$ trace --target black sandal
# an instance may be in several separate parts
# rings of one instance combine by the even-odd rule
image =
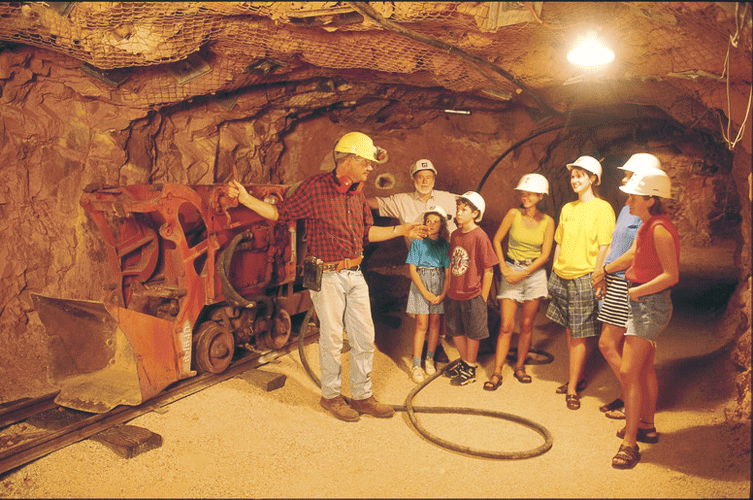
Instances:
[[[502,384],[503,378],[501,374],[497,373],[493,373],[490,378],[490,380],[486,381],[483,386],[484,390],[491,391],[495,391]],[[495,377],[498,379],[496,383],[491,380]]]
[[[601,412],[606,413],[610,411],[618,410],[624,408],[624,402],[619,398],[618,398],[607,404],[600,406],[599,408]]]
[[[569,382],[567,382],[557,388],[556,391],[557,394],[565,394],[567,391],[568,386]],[[582,392],[585,388],[586,387],[586,383],[585,379],[581,379],[578,383],[576,387],[577,392]]]
[[[658,443],[659,439],[659,435],[657,431],[655,426],[647,429],[639,427],[637,432],[636,439],[639,442],[645,443],[652,444]],[[624,439],[626,431],[626,427],[624,427],[615,433],[619,439]]]
[[[638,445],[630,446],[622,444],[617,453],[612,460],[612,467],[618,469],[631,469],[637,464],[640,459],[639,449]]]
[[[532,378],[527,374],[524,367],[519,367],[514,369],[514,376],[519,382],[524,383],[530,383],[532,382]]]

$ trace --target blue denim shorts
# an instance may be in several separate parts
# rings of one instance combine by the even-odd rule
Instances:
[[[516,284],[510,284],[502,275],[499,292],[496,299],[511,299],[521,303],[527,301],[548,297],[548,290],[546,270],[542,267],[526,278]],[[525,267],[510,262],[506,262],[507,265],[512,267],[514,271],[523,271]]]
[[[434,305],[425,299],[415,284],[411,281],[406,310],[407,313],[428,315],[429,314],[444,314],[444,302]],[[440,295],[444,287],[445,273],[445,268],[436,268],[418,267],[417,272],[427,290],[436,295]]]
[[[671,318],[673,310],[672,300],[671,302],[670,288],[663,291],[653,294],[640,297],[635,301],[631,300],[627,322],[626,326],[627,328],[625,335],[632,335],[643,338],[651,342],[667,327]]]

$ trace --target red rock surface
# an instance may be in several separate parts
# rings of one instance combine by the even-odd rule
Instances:
[[[228,181],[234,165],[242,181],[249,183],[293,183],[332,166],[331,146],[340,134],[352,130],[364,130],[390,152],[390,162],[373,175],[390,173],[395,182],[389,190],[369,184],[366,195],[384,195],[413,189],[407,171],[414,160],[428,156],[440,170],[437,188],[459,193],[477,186],[502,153],[550,123],[518,102],[484,101],[455,90],[469,82],[457,79],[438,90],[427,72],[395,72],[390,84],[361,68],[319,69],[312,47],[328,40],[322,32],[308,40],[300,28],[289,36],[274,34],[291,45],[284,50],[306,47],[308,59],[282,77],[257,86],[251,73],[233,77],[233,103],[216,98],[228,87],[200,88],[189,82],[183,86],[157,66],[144,66],[121,87],[113,87],[82,72],[81,61],[46,49],[12,45],[0,51],[0,268],[0,378],[0,402],[48,391],[45,372],[45,335],[28,294],[35,292],[70,298],[101,299],[107,279],[103,241],[77,202],[84,187],[93,182],[112,184],[165,183],[202,184]],[[481,190],[489,208],[482,227],[492,235],[504,212],[515,204],[511,191],[520,176],[536,169],[552,182],[550,212],[553,216],[571,196],[562,165],[585,152],[598,151],[605,159],[605,182],[601,194],[619,209],[616,166],[633,152],[649,150],[659,157],[677,189],[672,213],[686,246],[707,249],[711,259],[718,248],[736,246],[735,263],[722,270],[725,277],[731,275],[740,282],[720,327],[730,329],[739,339],[732,355],[738,365],[739,415],[750,419],[751,126],[733,153],[708,138],[718,135],[717,110],[728,110],[723,84],[704,89],[696,80],[683,79],[650,85],[644,80],[625,90],[584,83],[574,105],[624,117],[636,109],[619,102],[686,90],[696,96],[694,101],[669,96],[656,107],[645,107],[629,126],[615,122],[608,126],[570,127],[542,134],[512,150],[496,167]],[[537,68],[530,81],[546,82],[546,64],[553,57],[542,49],[514,62],[513,68]],[[733,120],[742,121],[750,83],[734,85],[730,97]],[[217,42],[214,66],[225,68],[241,64],[239,49]],[[433,75],[460,75],[464,68],[435,57],[425,60]],[[557,109],[569,109],[565,86],[556,84],[541,92]],[[704,56],[704,72],[714,69],[709,61],[723,62],[724,44],[695,52]],[[681,66],[668,50],[642,68]],[[685,16],[723,15],[711,3]],[[474,108],[470,115],[445,114],[441,105]],[[475,36],[459,41],[469,50],[487,43]],[[391,38],[374,42],[384,50],[397,41]],[[356,39],[353,31],[337,35],[346,42]],[[390,261],[381,249],[375,255],[384,266]],[[376,64],[386,64],[384,51],[374,55]],[[679,122],[689,127],[694,119],[699,125],[677,133]],[[563,79],[568,76],[552,70],[551,78]],[[553,13],[565,7],[547,4]],[[749,28],[742,41],[749,44]],[[732,62],[742,64],[738,53]]]

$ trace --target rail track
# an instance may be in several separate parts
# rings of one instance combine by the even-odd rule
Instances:
[[[89,438],[107,429],[127,422],[142,415],[270,362],[288,353],[299,345],[295,340],[279,350],[263,352],[249,352],[237,359],[221,374],[207,373],[177,382],[155,397],[138,406],[118,406],[106,413],[94,414],[72,410],[58,406],[54,401],[57,392],[53,392],[37,398],[20,401],[4,408],[0,409],[0,430],[21,422],[36,415],[56,409],[65,412],[64,424],[62,428],[55,430],[45,430],[22,433],[15,436],[0,449],[0,475],[5,473],[79,441]],[[310,344],[318,335],[318,330],[307,331],[305,342]]]

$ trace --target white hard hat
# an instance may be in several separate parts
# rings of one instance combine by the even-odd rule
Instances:
[[[637,195],[657,196],[663,198],[671,198],[671,182],[669,177],[664,171],[657,169],[647,169],[635,173],[626,184],[625,186],[620,186],[620,190],[626,193]]]
[[[372,139],[368,136],[360,132],[350,132],[341,137],[336,144],[334,148],[334,152],[354,154],[365,159],[378,163],[383,163],[387,161],[387,151],[374,145]]]
[[[449,220],[449,217],[446,211],[440,206],[436,205],[427,209],[420,214],[413,223],[423,224],[424,216],[427,214],[435,213],[446,220]]]
[[[546,178],[542,175],[534,173],[523,175],[515,189],[528,192],[544,194],[549,194],[549,184]]]
[[[467,191],[462,195],[455,198],[465,200],[475,207],[480,213],[475,222],[481,222],[485,209],[485,202],[481,195],[476,192],[472,191]]]
[[[437,171],[431,161],[427,159],[420,159],[413,164],[410,168],[410,174],[411,178],[418,172],[424,170],[430,170],[437,176]]]
[[[654,155],[647,153],[636,153],[629,158],[624,165],[617,168],[634,173],[637,173],[647,168],[661,169],[661,163]]]
[[[569,171],[574,167],[578,167],[585,170],[590,173],[597,176],[597,179],[594,185],[599,185],[601,181],[602,173],[602,167],[599,161],[594,158],[590,156],[581,156],[572,163],[566,165]]]

